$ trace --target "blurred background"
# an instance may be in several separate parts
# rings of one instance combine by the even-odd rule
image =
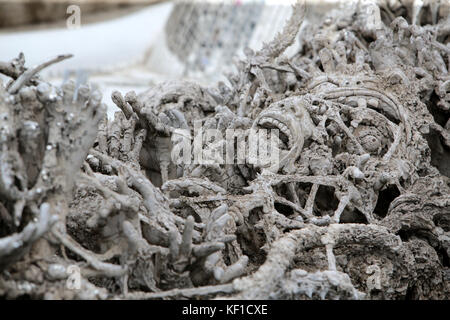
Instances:
[[[58,84],[70,78],[76,79],[79,83],[89,81],[102,89],[111,116],[115,108],[109,96],[114,89],[123,92],[134,90],[138,93],[159,82],[170,79],[192,79],[205,85],[211,85],[220,80],[224,80],[224,72],[229,71],[235,58],[242,54],[244,48],[260,49],[263,43],[269,41],[281,30],[291,13],[291,4],[296,0],[197,0],[185,1],[137,0],[103,1],[91,0],[67,1],[63,0],[0,0],[0,61],[8,61],[18,56],[21,51],[25,54],[26,66],[30,67],[58,54],[72,53],[74,57],[44,70],[41,75],[49,81]],[[322,0],[307,0],[307,21],[311,23],[332,8],[347,5],[356,1]],[[295,45],[289,49],[293,54],[296,49]]]

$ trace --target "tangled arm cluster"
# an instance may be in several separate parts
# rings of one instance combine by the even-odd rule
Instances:
[[[163,83],[141,94],[113,92],[112,99],[121,110],[108,120],[99,91],[69,81],[57,88],[38,77],[40,69],[69,57],[63,55],[27,70],[23,55],[9,62],[0,62],[0,72],[12,79],[0,85],[0,296],[8,298],[88,299],[163,299],[186,298],[289,299],[448,299],[450,295],[450,135],[450,57],[450,20],[431,4],[411,11],[400,3],[362,3],[345,13],[333,13],[319,25],[306,25],[300,35],[300,51],[289,59],[282,54],[294,41],[303,21],[304,6],[297,4],[282,33],[256,53],[246,49],[246,57],[229,77],[231,87],[222,83],[208,89],[187,81]],[[179,128],[193,133],[194,121],[200,120],[207,129],[239,129],[244,133],[256,128],[278,129],[279,167],[249,163],[199,164],[175,161],[173,151],[181,141]],[[224,140],[202,141],[224,151]]]

